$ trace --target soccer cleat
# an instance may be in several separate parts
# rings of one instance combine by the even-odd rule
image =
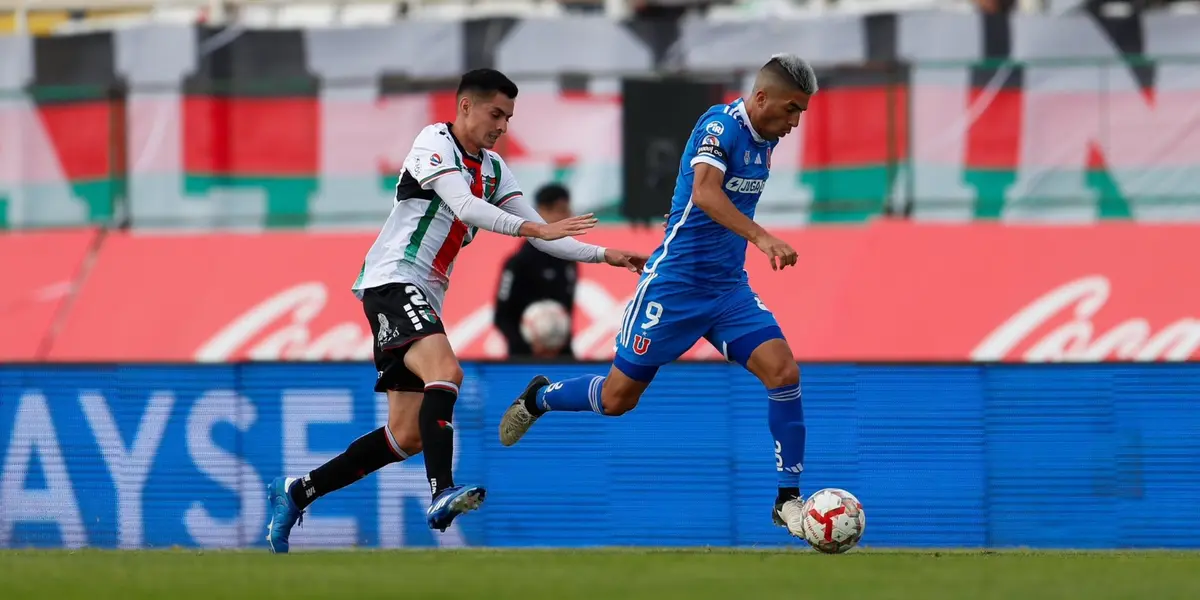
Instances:
[[[539,375],[532,379],[523,392],[506,410],[499,425],[499,438],[503,446],[511,446],[521,439],[534,423],[541,415],[532,413],[527,407],[526,403],[533,403],[539,390],[551,383],[545,376]]]
[[[292,527],[303,520],[303,511],[297,508],[290,496],[287,489],[287,480],[281,476],[273,480],[268,486],[268,505],[272,512],[271,520],[268,526],[267,542],[272,553],[289,553],[289,540]]]
[[[436,529],[443,532],[449,527],[457,516],[478,509],[486,497],[486,490],[479,486],[455,486],[444,490],[435,497],[427,512],[427,521],[431,529]]]
[[[791,535],[803,539],[804,501],[801,497],[776,503],[772,513],[772,517],[775,524],[788,530]]]

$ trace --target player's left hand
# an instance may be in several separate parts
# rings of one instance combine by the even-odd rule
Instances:
[[[638,253],[611,249],[606,249],[604,258],[606,263],[612,266],[626,268],[635,273],[641,274],[648,259],[647,255]]]

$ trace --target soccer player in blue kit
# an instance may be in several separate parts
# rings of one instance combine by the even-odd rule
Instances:
[[[795,128],[817,90],[816,76],[807,62],[792,54],[773,55],[757,74],[752,93],[727,105],[714,105],[697,121],[682,157],[664,240],[650,258],[624,316],[616,341],[616,354],[608,376],[590,375],[552,383],[544,376],[536,376],[504,414],[498,431],[502,445],[513,446],[543,414],[558,411],[590,412],[617,417],[633,409],[661,366],[675,361],[701,338],[757,376],[766,388],[770,430],[774,440],[779,489],[772,514],[774,522],[799,537],[803,518],[799,481],[803,465],[806,431],[803,418],[798,364],[776,320],[749,285],[744,266],[748,241],[769,257],[773,271],[797,264],[797,251],[753,221],[755,209],[769,174],[771,154],[779,139]]]

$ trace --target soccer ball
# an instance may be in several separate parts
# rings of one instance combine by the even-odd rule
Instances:
[[[826,488],[816,492],[809,497],[804,504],[803,537],[813,548],[823,553],[832,554],[844,553],[857,545],[865,530],[865,514],[862,505],[856,497],[847,491],[835,488]]]
[[[564,307],[556,301],[547,299],[532,303],[523,312],[520,327],[522,337],[529,344],[547,352],[556,353],[562,349],[566,342],[571,328],[571,320]]]

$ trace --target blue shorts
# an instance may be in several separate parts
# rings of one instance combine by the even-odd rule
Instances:
[[[751,352],[765,341],[784,337],[777,321],[747,283],[730,288],[714,290],[695,283],[665,280],[658,273],[647,273],[640,280],[633,297],[626,308],[617,337],[614,365],[629,377],[641,381],[650,381],[660,366],[675,361],[702,338],[706,339],[727,359],[745,365]]]

